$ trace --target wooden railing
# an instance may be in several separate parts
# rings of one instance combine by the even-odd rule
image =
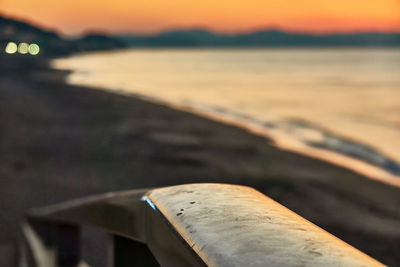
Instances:
[[[138,190],[113,193],[73,201],[31,211],[22,227],[23,236],[21,266],[86,266],[81,254],[81,228],[86,225],[94,226],[109,234],[109,241],[100,244],[105,252],[103,266],[258,266],[382,266],[380,263],[340,240],[287,209],[254,189],[242,186],[218,184],[191,184],[148,190]]]

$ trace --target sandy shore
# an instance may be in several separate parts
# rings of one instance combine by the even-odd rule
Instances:
[[[28,209],[96,193],[144,187],[152,187],[195,182],[215,182],[241,184],[252,186],[325,229],[370,255],[392,266],[400,265],[400,190],[339,167],[307,157],[277,149],[268,140],[251,134],[245,130],[213,121],[164,106],[103,91],[65,84],[66,72],[49,69],[43,59],[0,56],[0,83],[0,217],[0,261],[4,261],[15,252],[14,247],[19,223]]]

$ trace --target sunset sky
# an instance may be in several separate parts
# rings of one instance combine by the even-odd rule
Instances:
[[[175,0],[29,0],[0,0],[0,12],[8,16],[28,19],[40,25],[55,29],[65,34],[70,35],[78,34],[89,30],[103,30],[116,33],[151,33],[174,28],[203,28],[218,32],[228,33],[249,31],[264,28],[277,28],[290,31],[301,31],[317,33],[334,32],[375,31],[400,31],[400,0],[275,0]]]

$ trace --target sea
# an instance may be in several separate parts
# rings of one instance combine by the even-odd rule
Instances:
[[[350,169],[371,178],[396,186],[400,186],[400,48],[308,48],[222,49],[131,49],[108,52],[87,53],[54,60],[52,64],[56,69],[73,70],[67,79],[70,84],[83,85],[129,95],[196,114],[244,128],[255,134],[264,136],[282,149],[316,158]]]

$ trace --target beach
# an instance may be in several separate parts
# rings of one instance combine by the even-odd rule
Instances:
[[[66,78],[69,72],[50,68],[46,58],[1,55],[0,68],[2,75],[0,82],[0,186],[1,194],[0,261],[8,261],[16,252],[15,246],[19,227],[27,210],[75,198],[112,191],[202,182],[215,182],[247,185],[253,187],[314,223],[364,252],[388,265],[397,266],[400,262],[400,188],[367,178],[358,173],[320,160],[280,149],[266,138],[252,134],[244,129],[225,124],[160,104],[95,88],[66,84]]]
[[[134,96],[157,103],[162,103],[175,108],[246,128],[273,141],[280,148],[340,165],[374,179],[400,186],[400,123],[399,118],[400,78],[398,74],[400,58],[400,51],[393,48],[308,48],[211,49],[166,49],[159,49],[130,49],[76,54],[75,56],[53,60],[51,65],[61,70],[73,70],[66,81],[71,84],[92,87]]]

